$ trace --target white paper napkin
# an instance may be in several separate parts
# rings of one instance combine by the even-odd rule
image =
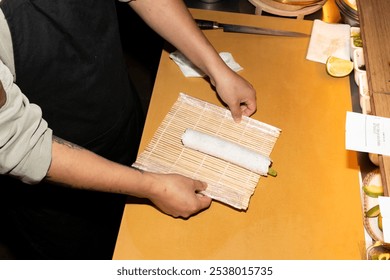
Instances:
[[[327,23],[317,19],[318,20],[314,20],[312,31],[307,54],[306,59],[317,62],[323,63],[325,64],[329,56],[333,56],[344,59],[350,60],[350,25],[346,24],[337,24]]]
[[[179,67],[183,73],[185,77],[203,77],[206,75],[190,61],[180,52],[179,51],[175,51],[171,53],[170,52],[170,57]],[[237,72],[243,69],[234,59],[231,53],[227,52],[220,52],[219,54],[220,56],[223,60],[230,68],[236,72]]]

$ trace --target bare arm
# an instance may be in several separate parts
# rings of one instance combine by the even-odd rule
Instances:
[[[54,136],[52,148],[52,160],[51,165],[47,174],[46,180],[76,188],[107,192],[118,193],[150,199],[158,208],[167,214],[177,217],[188,217],[197,212],[208,207],[211,203],[211,199],[197,193],[206,188],[206,184],[199,181],[190,179],[180,175],[171,174],[165,175],[139,171],[130,167],[118,164],[108,160],[78,146],[55,137]]]
[[[75,188],[131,195],[150,199],[160,210],[175,217],[187,217],[209,206],[212,199],[197,193],[207,187],[205,183],[178,175],[164,175],[142,172],[129,167],[115,163],[82,148],[58,138],[52,136],[52,131],[47,127],[47,123],[42,118],[40,107],[30,103],[21,91],[13,82],[12,75],[8,68],[0,61],[0,174],[5,174],[19,179],[28,184],[40,183],[41,179]]]
[[[217,92],[221,98],[229,107],[235,120],[239,121],[242,115],[249,116],[253,114],[256,110],[256,94],[251,84],[233,71],[225,64],[211,44],[197,26],[187,8],[181,0],[135,0],[128,3],[142,18],[145,22],[165,39],[178,49],[189,59],[205,73],[210,77],[211,82],[215,85]]]

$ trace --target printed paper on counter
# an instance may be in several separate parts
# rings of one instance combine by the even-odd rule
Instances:
[[[384,155],[390,156],[390,118],[387,118],[369,115],[351,112],[347,112],[346,123],[346,149],[351,150]]]

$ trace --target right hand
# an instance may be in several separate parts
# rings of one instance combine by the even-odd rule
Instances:
[[[152,187],[150,195],[148,198],[163,212],[174,217],[180,217],[187,218],[196,213],[209,207],[211,203],[212,199],[204,195],[199,193],[207,188],[207,184],[198,180],[194,180],[184,176],[176,174],[166,174],[146,173],[152,180]]]
[[[250,116],[255,113],[257,108],[256,97],[256,92],[252,85],[248,81],[238,74],[227,67],[225,67],[225,71],[222,72],[217,75],[217,78],[210,77],[210,81],[215,87],[217,92],[220,97],[226,104],[229,108],[232,114],[233,119],[237,122],[241,121],[242,116]]]

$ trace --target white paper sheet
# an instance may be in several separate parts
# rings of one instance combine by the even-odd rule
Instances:
[[[348,60],[350,60],[350,26],[346,24],[339,24],[327,23],[317,19],[314,22],[313,26],[307,54],[306,59],[317,62],[323,63],[325,64],[329,56],[333,56]]]
[[[169,54],[169,57],[177,64],[184,75],[186,77],[203,77],[206,75],[198,68],[179,51],[177,50]],[[227,52],[220,52],[219,54],[222,59],[233,71],[237,72],[243,70],[243,67],[235,61],[231,53]]]
[[[346,121],[346,149],[351,150],[385,155],[390,156],[390,118],[381,117],[351,112],[347,112]]]

